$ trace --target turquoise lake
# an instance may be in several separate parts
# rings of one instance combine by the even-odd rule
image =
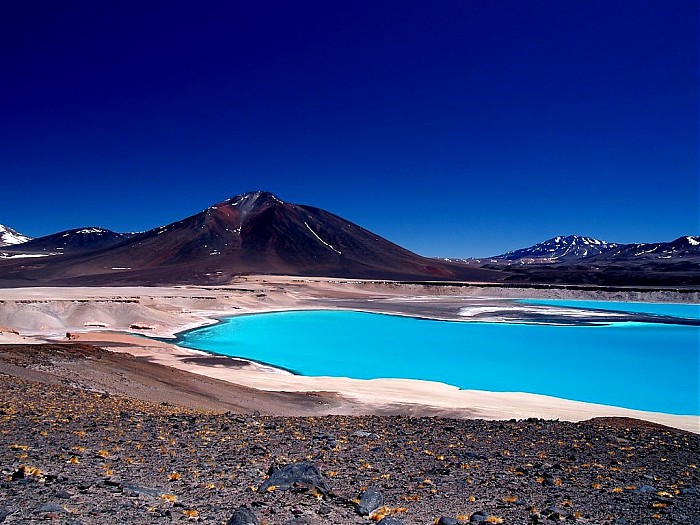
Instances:
[[[219,324],[183,333],[178,344],[219,354],[246,358],[310,376],[341,376],[362,379],[394,377],[437,381],[468,389],[538,393],[563,398],[665,413],[700,415],[700,327],[649,323],[619,323],[601,326],[564,326],[525,324],[438,321],[350,311],[295,311],[240,316],[223,319]],[[603,303],[611,309],[637,303]],[[573,306],[584,306],[578,302],[566,302]]]
[[[636,313],[640,313],[669,316],[690,319],[700,319],[700,305],[692,304],[654,303],[624,302],[575,300],[520,300],[519,302],[527,304],[536,304],[589,309],[596,309],[621,312]]]

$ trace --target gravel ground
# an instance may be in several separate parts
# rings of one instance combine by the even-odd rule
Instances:
[[[0,523],[143,524],[186,522],[284,525],[390,523],[416,524],[497,523],[518,524],[567,522],[605,524],[700,524],[700,436],[634,420],[609,419],[577,423],[536,420],[494,422],[478,420],[371,416],[279,417],[229,413],[217,414],[159,404],[0,374]]]

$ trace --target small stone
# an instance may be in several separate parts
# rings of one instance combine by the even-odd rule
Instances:
[[[632,491],[635,494],[656,493],[657,489],[651,486],[647,485],[642,485]]]
[[[65,509],[60,505],[52,503],[45,503],[38,508],[35,513],[39,514],[48,513],[66,513]]]
[[[370,487],[362,493],[357,508],[357,512],[362,516],[367,516],[379,508],[384,504],[384,497],[381,491],[374,487]]]
[[[565,519],[567,512],[557,507],[551,506],[546,508],[542,512],[542,514],[546,519],[554,521],[559,521]]]
[[[485,522],[488,516],[488,514],[482,511],[477,511],[470,516],[469,522],[472,523],[480,523]]]
[[[287,465],[272,472],[269,478],[262,483],[257,492],[263,493],[272,490],[288,490],[297,485],[303,485],[308,487],[317,489],[321,494],[327,494],[329,489],[317,467],[312,462],[300,462]]]
[[[438,520],[437,525],[458,525],[459,522],[454,518],[450,517],[443,516]]]
[[[293,518],[285,522],[284,521],[284,525],[314,525],[315,522],[310,518],[306,516],[299,516],[294,518]]]
[[[227,525],[260,525],[260,522],[250,509],[249,509],[243,505],[235,510],[233,514],[227,523]]]
[[[405,525],[404,522],[396,518],[392,517],[385,517],[380,522],[379,520],[378,525]]]

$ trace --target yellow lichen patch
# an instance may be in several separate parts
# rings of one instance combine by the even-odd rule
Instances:
[[[619,493],[623,492],[623,489],[619,487],[616,487],[611,490],[614,493]]]
[[[174,495],[169,493],[165,493],[161,495],[160,498],[168,502],[173,503],[177,501],[177,497]]]
[[[475,502],[476,500],[475,496],[471,495],[473,496],[469,496],[468,499],[469,502]]]
[[[79,459],[75,456],[71,456],[69,460],[68,461],[69,464],[78,464],[80,463]]]
[[[104,449],[101,449],[97,451],[96,456],[100,457],[105,458],[109,457],[109,451]]]
[[[458,514],[456,517],[456,519],[460,522],[468,522],[470,517],[468,514]]]
[[[274,485],[271,485],[267,487],[266,492],[273,492],[277,490],[278,486]]]
[[[381,507],[375,511],[370,515],[370,519],[377,522],[381,521],[384,517],[389,516],[400,513],[404,513],[408,511],[407,507]]]
[[[30,466],[24,466],[24,469],[25,475],[37,477],[39,477],[42,475],[42,471],[38,468]]]
[[[189,518],[197,518],[199,515],[198,511],[193,509],[191,510],[184,510],[182,514]]]
[[[488,523],[496,524],[500,524],[504,523],[504,522],[503,518],[496,516],[491,515],[493,516],[488,516],[484,521]]]
[[[505,502],[508,503],[513,503],[517,501],[518,499],[517,497],[513,496],[507,496],[501,499]]]
[[[667,503],[659,502],[653,502],[651,506],[654,508],[665,508],[669,505]]]
[[[180,479],[182,477],[180,473],[176,472],[172,472],[168,475],[168,479],[171,481],[176,481]]]
[[[11,450],[20,451],[18,450],[27,451],[29,448],[29,446],[27,445],[14,444],[10,445],[10,447]]]
[[[672,497],[674,496],[670,493],[665,491],[659,491],[657,494],[658,496],[663,497]]]
[[[597,490],[601,488],[601,484],[596,482],[592,484],[592,488]]]
[[[402,494],[401,499],[408,502],[411,501],[418,501],[420,498],[420,496],[416,494],[412,495],[403,495]]]

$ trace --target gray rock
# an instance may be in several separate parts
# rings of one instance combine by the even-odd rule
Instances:
[[[380,522],[379,520],[378,525],[405,525],[404,522],[396,518],[392,517],[385,517]]]
[[[227,523],[227,525],[260,525],[260,522],[250,509],[244,506],[241,506],[236,509],[231,517]]]
[[[132,484],[124,483],[122,486],[125,495],[130,496],[147,496],[153,498],[159,498],[161,494],[167,492],[167,490],[160,488],[138,486]]]
[[[657,489],[651,486],[647,485],[642,485],[632,491],[635,494],[657,493]]]
[[[53,503],[45,503],[36,509],[35,513],[39,514],[50,513],[67,513],[67,511],[60,505]]]
[[[488,516],[489,515],[482,511],[477,511],[470,516],[470,518],[469,522],[472,523],[480,523],[485,522]]]
[[[322,494],[326,495],[329,489],[321,474],[315,465],[310,462],[299,462],[284,466],[274,471],[267,480],[263,482],[257,491],[262,493],[268,491],[273,485],[279,490],[289,490],[295,485],[303,485],[311,488],[315,488]]]
[[[454,518],[450,517],[443,516],[438,520],[437,525],[458,525],[459,522]]]
[[[367,516],[379,508],[384,504],[384,496],[376,487],[370,487],[362,493],[357,508],[357,512],[362,516]]]
[[[547,519],[551,520],[556,521],[564,520],[567,516],[567,512],[555,506],[551,506],[544,509],[541,514]]]
[[[314,525],[315,523],[312,519],[306,516],[300,516],[293,518],[285,522],[284,525]]]

